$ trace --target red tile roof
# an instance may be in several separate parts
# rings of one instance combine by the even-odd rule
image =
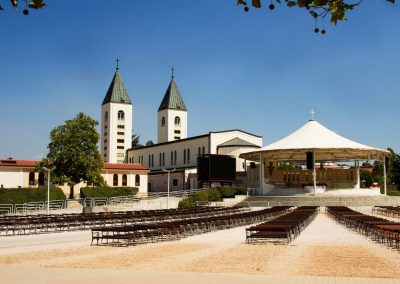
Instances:
[[[130,170],[148,170],[150,169],[141,164],[132,164],[114,163],[104,163],[104,169],[113,169]]]
[[[36,164],[40,162],[39,160],[21,160],[7,159],[4,159],[0,160],[0,167],[28,167],[33,168],[37,165]],[[132,170],[137,170],[148,171],[149,169],[143,165],[141,164],[125,164],[117,163],[119,164],[109,163],[104,163],[103,167],[105,168],[103,169]]]
[[[36,164],[40,162],[39,160],[19,160],[7,159],[3,159],[1,160],[0,161],[0,167],[32,167],[32,168],[36,166]]]

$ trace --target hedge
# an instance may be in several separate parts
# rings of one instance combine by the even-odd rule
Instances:
[[[47,201],[47,191],[48,191],[47,187],[41,187],[37,188],[4,188],[0,189],[0,204],[21,204],[31,202]],[[65,200],[66,197],[63,191],[59,188],[54,187],[50,189],[50,200]]]
[[[206,190],[198,192],[190,198],[186,198],[181,200],[178,205],[178,208],[187,208],[196,206],[196,202],[206,202],[221,201],[225,198],[233,198],[237,195],[244,195],[248,192],[246,188],[232,187],[225,186],[223,187],[218,187],[210,188]]]
[[[138,188],[136,187],[84,187],[80,189],[80,197],[83,198],[90,198],[97,197],[108,198],[118,196],[123,196],[134,195],[138,192]]]

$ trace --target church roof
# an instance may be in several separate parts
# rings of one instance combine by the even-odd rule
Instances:
[[[231,147],[235,146],[244,147],[253,147],[262,148],[259,146],[244,140],[237,137],[235,138],[230,140],[219,145],[217,146],[220,147]]]
[[[117,69],[112,80],[108,90],[102,104],[103,105],[111,102],[118,103],[132,104],[129,96],[122,80],[118,69]]]
[[[167,109],[171,109],[187,111],[186,107],[181,96],[177,86],[175,82],[174,78],[172,78],[167,90],[159,107],[158,111],[164,110]]]

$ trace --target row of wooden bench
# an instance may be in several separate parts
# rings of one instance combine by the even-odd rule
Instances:
[[[400,218],[400,207],[388,206],[374,206],[372,210],[373,213],[384,215],[389,217]]]
[[[347,207],[338,206],[336,207],[327,207],[327,213],[333,218],[337,221],[345,226],[357,231],[360,233],[372,238],[376,241],[383,243],[389,246],[399,248],[400,246],[400,222],[395,222],[382,218],[374,216],[364,214],[353,210]]]
[[[222,216],[216,216],[181,220],[177,221],[169,221],[154,223],[140,224],[136,224],[128,226],[120,226],[96,228],[92,228],[92,245],[122,245],[126,246],[145,242],[155,242],[182,238],[211,231],[231,228],[239,226],[244,226],[249,224],[263,221],[283,214],[290,210],[290,206],[283,206],[254,211],[243,212]]]
[[[193,209],[175,209],[153,210],[130,211],[116,212],[109,212],[82,214],[63,214],[41,215],[19,216],[4,216],[0,217],[0,236],[27,234],[45,233],[66,231],[83,230],[98,227],[135,224],[140,223],[145,223],[198,218],[211,216],[235,214],[244,210],[240,208],[203,207],[197,207]]]
[[[318,213],[318,207],[314,206],[302,206],[304,207],[299,207],[290,212],[275,219],[250,227],[246,229],[246,243],[254,243],[260,241],[268,241],[279,242],[283,241],[289,243],[300,234],[303,229],[315,218]]]

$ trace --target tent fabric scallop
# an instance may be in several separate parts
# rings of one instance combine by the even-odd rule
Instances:
[[[315,159],[319,161],[334,160],[367,159],[374,159],[389,155],[389,151],[367,146],[353,141],[341,136],[325,127],[314,120],[310,120],[300,128],[288,136],[276,142],[264,147],[259,150],[241,154],[239,157],[250,160],[261,160],[294,161],[304,161],[306,158],[306,152],[315,152]]]

